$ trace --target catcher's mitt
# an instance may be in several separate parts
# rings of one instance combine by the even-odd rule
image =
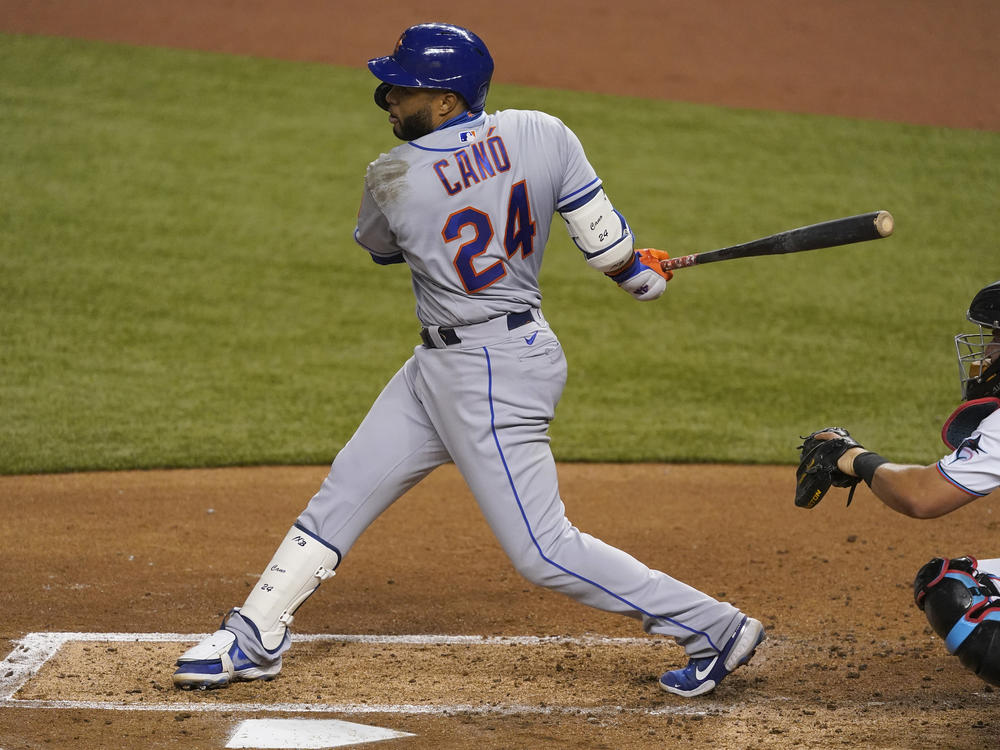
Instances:
[[[828,427],[814,432],[802,438],[804,442],[798,448],[801,453],[800,463],[796,473],[795,505],[799,507],[812,508],[822,499],[831,486],[850,488],[847,504],[850,505],[856,487],[861,480],[857,477],[849,476],[837,468],[837,460],[849,449],[862,446],[852,438],[846,429],[839,427]],[[836,433],[837,437],[829,439],[817,439],[816,435],[824,432]]]

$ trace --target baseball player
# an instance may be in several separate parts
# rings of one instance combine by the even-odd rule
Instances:
[[[861,479],[886,506],[913,518],[935,518],[951,512],[1000,488],[1000,280],[981,289],[971,301],[966,318],[977,326],[978,331],[955,336],[963,401],[942,428],[942,439],[952,452],[931,465],[899,465],[861,447],[844,428],[826,428],[808,436],[802,446],[802,458],[797,474],[796,504],[812,508],[831,485],[854,488]],[[1000,558],[981,560],[968,556],[956,559],[934,558],[920,569],[914,583],[915,604],[923,610],[933,628],[964,665],[989,682],[1000,686]]]
[[[270,679],[279,673],[295,610],[334,572],[361,533],[397,499],[439,465],[454,461],[504,551],[524,578],[590,606],[636,618],[649,633],[671,637],[685,648],[690,663],[659,678],[663,689],[682,696],[705,694],[752,656],[765,635],[760,622],[576,529],[565,516],[547,431],[565,382],[567,365],[558,339],[542,315],[538,275],[554,215],[558,213],[586,263],[638,300],[654,300],[662,294],[671,275],[659,268],[660,250],[635,250],[632,230],[612,204],[576,136],[559,119],[539,111],[484,111],[494,63],[482,39],[461,27],[438,23],[412,26],[401,35],[392,54],[368,61],[378,84],[373,97],[402,143],[368,165],[354,239],[379,265],[407,264],[412,278],[421,342],[375,401],[354,435],[337,455],[326,479],[288,532],[244,604],[228,613],[218,631],[180,656],[173,679],[182,688],[217,688],[238,680]]]

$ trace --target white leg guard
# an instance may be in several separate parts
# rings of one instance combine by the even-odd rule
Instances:
[[[257,627],[262,645],[270,651],[278,648],[285,636],[287,626],[292,623],[294,612],[318,587],[322,581],[333,576],[340,559],[339,552],[297,526],[293,526],[279,546],[263,574],[239,611],[243,617],[250,620]]]

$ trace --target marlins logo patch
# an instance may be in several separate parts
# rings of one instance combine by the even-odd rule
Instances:
[[[951,463],[958,461],[966,461],[970,459],[977,453],[982,453],[983,451],[980,447],[981,435],[978,435],[974,437],[966,438],[958,447],[955,452],[955,457]]]

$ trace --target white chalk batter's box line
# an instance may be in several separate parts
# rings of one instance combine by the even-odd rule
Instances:
[[[14,694],[36,674],[67,642],[155,642],[184,643],[200,641],[209,634],[135,633],[35,632],[15,641],[15,648],[0,664],[0,707],[113,710],[119,711],[326,713],[354,715],[371,714],[415,714],[434,715],[467,714],[511,715],[524,714],[568,714],[590,716],[630,714],[655,715],[704,715],[719,708],[702,703],[697,708],[680,705],[669,705],[646,709],[625,708],[620,706],[578,707],[545,705],[489,704],[485,705],[459,704],[426,705],[420,704],[230,703],[167,702],[159,703],[130,703],[110,701],[26,700],[12,698]],[[501,636],[415,635],[391,636],[327,634],[296,634],[295,642],[327,642],[414,645],[534,646],[565,643],[579,645],[650,646],[651,640],[638,638]]]

